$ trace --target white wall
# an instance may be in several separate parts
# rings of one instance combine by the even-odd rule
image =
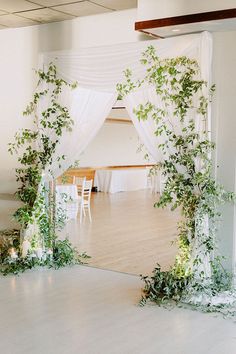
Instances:
[[[38,56],[38,45],[35,30],[29,29],[20,29],[18,30],[10,29],[0,31],[0,45],[1,49],[0,60],[0,193],[4,193],[13,192],[16,188],[14,172],[14,168],[16,164],[16,157],[11,158],[7,150],[7,144],[12,141],[15,132],[22,127],[31,125],[29,119],[21,119],[21,113],[30,99],[35,85],[33,72],[32,68],[36,67]]]
[[[228,191],[236,191],[236,178],[235,174],[236,168],[236,84],[236,72],[235,68],[236,60],[236,49],[235,45],[236,31],[231,32],[222,32],[213,34],[214,51],[213,52],[213,81],[216,85],[216,91],[213,103],[213,138],[216,142],[216,176],[219,182],[223,184]],[[234,209],[233,205],[227,204],[222,209],[222,222],[218,234],[221,241],[220,246],[224,254],[229,257],[228,265],[230,264],[234,246],[234,240],[233,236],[236,222],[234,215]]]
[[[138,0],[138,12],[137,17],[139,21],[144,20],[158,19],[161,18],[178,16],[195,13],[213,11],[225,9],[235,8],[236,3],[235,0]]]
[[[137,41],[142,37],[140,34],[134,31],[134,26],[137,16],[137,9],[129,9],[131,10],[118,11],[97,15],[82,17],[71,20],[43,25],[38,26],[39,44],[39,50],[44,51],[70,49],[77,49],[83,47],[91,47],[109,45],[120,43],[125,43]]]
[[[83,17],[68,21],[37,26],[14,29],[8,29],[0,30],[0,45],[1,49],[0,62],[0,174],[0,193],[12,193],[16,190],[16,186],[14,174],[14,169],[16,165],[16,157],[10,157],[7,151],[7,143],[13,139],[14,134],[17,130],[30,124],[29,119],[21,119],[21,113],[30,99],[35,87],[35,76],[32,68],[37,68],[39,53],[44,51],[74,49],[81,47],[89,47],[137,41],[141,36],[133,30],[136,17],[136,10],[132,9],[119,12],[115,12],[93,16]]]
[[[152,158],[146,159],[145,156],[148,153],[141,143],[136,130],[134,127],[126,109],[112,109],[108,116],[109,119],[113,119],[113,121],[106,121],[99,132],[81,155],[79,159],[81,167],[94,167],[132,165],[139,165],[151,163],[155,163]],[[123,120],[127,122],[117,122]]]
[[[109,123],[105,123],[93,141],[89,145],[79,159],[81,167],[87,167],[91,166],[94,167],[130,165],[135,165],[153,163],[153,160],[148,161],[144,159],[145,150],[139,151],[140,143],[136,130],[132,124]]]

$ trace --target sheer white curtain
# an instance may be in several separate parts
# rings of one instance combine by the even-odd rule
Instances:
[[[134,109],[137,109],[140,104],[144,104],[149,102],[160,108],[163,108],[161,100],[157,95],[154,88],[149,86],[141,88],[127,95],[124,101],[129,114],[139,135],[141,140],[146,147],[149,153],[154,159],[157,162],[162,161],[164,157],[158,147],[159,143],[165,143],[165,137],[155,136],[156,124],[151,117],[144,121],[139,121],[134,112]],[[211,80],[212,45],[212,40],[210,35],[206,32],[202,34],[201,41],[198,46],[194,46],[186,48],[179,54],[194,58],[198,61],[201,73],[201,78],[210,84]],[[199,239],[197,233],[194,241],[192,258],[194,259],[197,254],[202,259],[202,263],[198,265],[198,274],[200,274],[202,270],[208,279],[211,275],[210,260],[210,256],[206,254],[204,247],[206,246],[199,243]],[[211,138],[210,129],[211,107],[209,104],[208,111],[208,116],[205,122],[200,115],[196,114],[194,118],[196,125],[196,131],[201,135],[204,131],[208,131],[209,139]],[[207,236],[209,232],[209,218],[207,214],[202,218],[196,217],[196,231]],[[171,108],[169,108],[169,114],[168,118],[171,122],[171,124],[176,132],[180,129],[179,122],[174,121],[171,112]],[[165,180],[161,175],[160,182],[160,192],[163,192]],[[201,162],[199,159],[196,163],[196,169],[200,171],[203,167]],[[176,56],[176,54],[172,53],[172,47],[168,56]],[[209,87],[204,89],[206,95]],[[174,151],[170,151],[172,154]]]
[[[158,144],[164,144],[167,137],[164,136],[164,134],[161,136],[156,136],[155,133],[157,129],[157,125],[155,121],[150,117],[145,120],[139,120],[135,114],[134,109],[137,109],[140,104],[151,103],[160,108],[164,109],[163,104],[159,96],[157,96],[155,88],[151,86],[145,87],[129,94],[124,100],[125,105],[128,112],[139,135],[140,139],[145,146],[147,150],[150,155],[157,163],[163,161],[164,157],[162,150],[158,148]],[[171,126],[175,131],[176,134],[178,134],[180,128],[177,123],[173,121],[173,117],[171,108],[169,106],[168,110],[170,114],[168,116],[166,120],[166,124]],[[159,187],[155,188],[158,192],[162,193],[164,188],[165,179],[161,172],[156,170],[157,177],[153,176],[153,180],[158,179]],[[174,153],[174,151],[169,151],[169,153]],[[165,159],[168,157],[165,155]]]
[[[168,154],[163,155],[161,150],[157,149],[159,144],[165,143],[166,137],[164,136],[156,136],[155,132],[157,128],[156,124],[151,117],[144,121],[139,121],[134,112],[134,108],[138,108],[139,105],[149,102],[153,104],[157,107],[162,108],[162,103],[153,87],[146,87],[129,94],[124,100],[126,107],[139,135],[141,140],[146,147],[151,156],[153,157],[156,162],[160,162],[164,159],[168,159]],[[198,264],[196,274],[198,275],[203,271],[207,279],[210,278],[211,274],[210,259],[210,255],[205,252],[205,245],[202,244],[202,237],[203,233],[207,237],[209,233],[209,219],[208,215],[204,215],[203,219],[196,216],[195,224],[196,222],[196,235],[192,249],[192,262],[197,255],[202,262]],[[201,134],[206,128],[206,122],[201,120],[200,116],[196,115],[194,119],[196,123],[196,131]],[[178,135],[180,128],[179,121],[178,123],[174,121],[174,115],[171,114],[171,110],[169,107],[169,116],[167,117],[176,133]],[[160,184],[158,189],[162,193],[165,186],[165,178],[160,172],[160,178],[158,175],[158,179]],[[196,160],[196,170],[201,170],[202,166],[200,160]],[[176,152],[173,150],[169,150],[169,154]],[[200,239],[198,236],[198,231],[200,234]],[[178,172],[184,173],[184,170]]]
[[[145,68],[140,62],[142,52],[150,45],[155,47],[159,56],[163,58],[172,57],[176,57],[182,55],[186,55],[190,57],[195,58],[199,61],[203,60],[202,55],[202,51],[205,47],[207,38],[210,37],[210,33],[204,32],[200,34],[194,34],[181,36],[159,40],[143,41],[131,43],[124,43],[108,46],[89,48],[84,48],[74,51],[59,51],[42,53],[40,57],[40,64],[48,66],[50,62],[54,62],[61,77],[67,81],[72,82],[77,81],[80,87],[98,90],[98,91],[115,92],[117,83],[121,82],[123,78],[123,71],[128,68],[131,69],[135,78],[141,78],[145,73]]]
[[[124,103],[127,110],[142,142],[151,156],[156,162],[160,162],[162,159],[162,153],[158,148],[158,144],[161,143],[159,138],[156,137],[155,132],[157,128],[154,120],[152,119],[143,120],[139,120],[134,112],[135,107],[137,109],[140,104],[144,104],[148,102],[155,104],[159,106],[159,100],[157,96],[154,88],[150,87],[146,87],[146,88],[135,91],[130,94],[124,98]]]
[[[161,144],[160,137],[155,136],[156,125],[151,118],[145,121],[139,121],[134,113],[134,109],[140,105],[145,103],[150,102],[161,108],[162,104],[153,87],[147,86],[139,89],[130,93],[124,100],[125,105],[137,131],[141,140],[146,147],[151,156],[158,162],[162,160],[162,155],[157,147],[160,142]],[[212,51],[212,40],[211,35],[207,32],[203,32],[199,38],[199,42],[197,43],[192,42],[191,45],[184,47],[170,47],[168,54],[165,46],[165,51],[161,51],[161,48],[157,48],[157,55],[161,57],[174,57],[182,55],[196,59],[199,63],[201,74],[201,78],[209,83],[211,82],[211,73]],[[198,114],[195,118],[197,132],[200,134],[207,129],[210,136],[210,127],[211,107],[209,104],[208,111],[208,118],[206,122],[202,120]],[[174,129],[178,130],[178,125],[174,120],[172,122]],[[173,118],[170,111],[169,119]],[[205,93],[207,93],[207,88],[205,88]]]
[[[57,151],[55,157],[52,170],[55,177],[59,175],[75,161],[97,133],[113,104],[116,96],[116,85],[124,80],[123,71],[128,68],[132,71],[134,78],[142,78],[145,74],[145,68],[140,62],[141,54],[149,45],[153,45],[156,49],[159,56],[163,58],[185,55],[191,58],[196,58],[200,65],[204,79],[208,79],[210,69],[209,58],[211,54],[211,35],[206,32],[202,33],[175,37],[162,40],[147,41],[110,46],[82,49],[78,51],[66,51],[43,53],[40,57],[41,65],[48,66],[51,61],[56,64],[59,76],[70,82],[78,81],[78,88],[72,96],[72,98],[66,96],[67,102],[67,106],[75,123],[73,131],[65,134]],[[156,161],[160,161],[161,156],[157,148],[156,140],[154,134],[155,128],[150,121],[149,123],[138,122],[133,115],[133,109],[139,102],[141,103],[151,92],[144,92],[138,96],[129,96],[126,101],[127,108],[142,141],[151,155]],[[56,160],[58,155],[65,155],[66,157],[59,172],[57,165]]]
[[[91,142],[102,126],[112,107],[116,98],[116,93],[111,92],[98,91],[79,87],[70,91],[64,98],[64,103],[68,106],[70,115],[74,122],[74,124],[71,131],[64,132],[59,144],[54,155],[53,164],[47,168],[51,171],[54,178],[58,177],[74,163],[74,161],[79,159],[80,155],[85,149],[90,142]],[[57,158],[65,154],[65,159],[60,161],[60,168],[57,159]],[[47,169],[44,174],[49,176]]]

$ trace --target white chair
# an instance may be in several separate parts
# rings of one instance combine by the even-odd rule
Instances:
[[[83,184],[86,180],[86,176],[84,177],[79,177],[73,176],[73,185],[74,183],[77,187],[77,191],[79,196],[82,196],[82,190]]]
[[[89,181],[84,180],[82,187],[82,191],[81,198],[79,195],[80,211],[80,223],[82,223],[83,216],[86,216],[86,211],[88,211],[89,219],[91,223],[92,220],[91,215],[90,204],[91,196],[91,192],[92,188],[93,180],[87,180]]]
[[[150,174],[151,167],[147,166],[146,165],[147,180],[147,188],[150,189],[152,188],[151,177],[151,172]]]
[[[160,193],[160,171],[157,166],[153,166],[155,167],[149,167],[148,178],[148,188],[150,188],[153,194],[154,193]]]

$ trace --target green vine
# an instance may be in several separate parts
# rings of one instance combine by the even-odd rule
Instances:
[[[42,70],[35,71],[38,78],[38,84],[32,100],[22,114],[33,119],[33,129],[23,129],[15,134],[14,142],[9,143],[9,153],[17,155],[20,167],[16,169],[16,179],[19,185],[16,195],[22,204],[14,214],[14,218],[18,221],[21,231],[9,230],[2,231],[0,235],[0,250],[1,254],[0,271],[5,275],[11,273],[15,274],[39,265],[45,265],[56,268],[77,263],[81,263],[83,259],[89,257],[85,254],[80,255],[68,240],[61,241],[57,239],[56,232],[64,227],[66,219],[65,212],[59,205],[55,206],[55,196],[50,191],[43,178],[45,172],[53,178],[51,168],[56,152],[57,147],[64,132],[72,130],[73,122],[67,108],[60,103],[64,88],[71,89],[75,88],[77,84],[69,84],[58,76],[56,67],[52,62],[46,71]],[[64,155],[55,158],[60,167],[61,161],[65,159]],[[27,248],[24,255],[24,240]],[[1,248],[1,239],[4,244]],[[37,257],[37,249],[39,254]]]
[[[123,97],[144,85],[155,90],[158,103],[152,101],[144,102],[133,110],[139,120],[153,120],[156,128],[155,134],[160,143],[156,147],[162,151],[161,171],[165,181],[163,192],[154,207],[163,208],[170,205],[171,210],[180,209],[182,215],[181,220],[178,224],[178,237],[177,242],[179,251],[174,264],[169,271],[162,271],[159,263],[155,269],[152,277],[142,277],[145,283],[144,294],[140,304],[150,300],[159,304],[168,301],[178,302],[183,301],[191,303],[202,293],[209,297],[206,306],[210,307],[212,297],[221,292],[233,290],[231,277],[222,266],[220,257],[217,253],[216,228],[219,217],[218,204],[231,201],[235,198],[233,193],[225,191],[223,187],[216,182],[212,175],[212,168],[211,155],[216,145],[209,140],[209,133],[207,129],[207,114],[208,106],[215,89],[214,84],[209,90],[206,82],[200,78],[200,71],[197,61],[184,57],[162,59],[158,57],[153,46],[149,46],[143,54],[141,62],[146,67],[146,76],[141,80],[136,81],[132,79],[132,73],[129,69],[125,71],[125,82],[117,84],[118,97]],[[204,127],[203,131],[197,129],[198,122]]]

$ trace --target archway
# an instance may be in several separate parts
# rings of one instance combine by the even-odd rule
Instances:
[[[26,113],[32,113],[36,103],[40,103],[37,113],[42,115],[43,119],[40,123],[44,127],[52,128],[62,139],[51,146],[50,137],[44,130],[40,141],[44,147],[44,155],[40,155],[29,147],[30,161],[36,155],[43,159],[49,148],[49,164],[42,163],[44,175],[42,180],[46,182],[50,179],[49,175],[56,177],[73,163],[99,130],[116,97],[116,89],[122,96],[126,96],[126,106],[143,142],[154,159],[158,162],[160,149],[169,157],[163,160],[164,175],[167,179],[158,207],[172,203],[174,208],[181,204],[185,219],[180,225],[180,253],[172,270],[164,273],[158,268],[156,274],[164,279],[164,286],[157,295],[158,299],[163,297],[162,292],[167,290],[170,299],[174,298],[177,291],[177,299],[196,290],[198,295],[198,286],[210,292],[210,296],[225,288],[221,282],[222,287],[216,288],[213,276],[216,269],[210,260],[214,250],[209,220],[214,214],[212,205],[207,198],[213,196],[219,199],[223,195],[209,173],[210,160],[208,155],[212,148],[210,140],[201,140],[201,133],[206,138],[210,113],[207,97],[203,93],[195,103],[194,96],[209,82],[211,55],[211,37],[206,33],[199,35],[185,36],[165,41],[159,41],[147,49],[140,63],[149,65],[146,76],[141,65],[134,67],[130,61],[130,68],[125,71],[126,82],[117,85],[117,77],[114,83],[114,77],[123,70],[113,70],[115,61],[127,58],[135,59],[144,43],[126,48],[103,48],[103,56],[100,55],[99,49],[85,51],[78,54],[66,54],[54,53],[44,57],[44,61],[49,68],[48,72],[39,71],[40,78],[48,83],[56,86],[55,90],[46,89],[34,95],[34,102],[27,108]],[[55,101],[55,97],[62,92],[62,86],[67,84],[64,78],[77,80],[73,93],[64,90],[62,98],[66,105],[62,106]],[[55,114],[56,110],[61,112],[55,125],[45,121],[48,115]],[[197,116],[203,116],[204,120],[189,118],[185,123],[185,116],[189,110],[193,110]],[[55,66],[47,62],[57,55],[57,62],[61,79],[57,79]],[[33,139],[41,132],[33,133],[25,131],[24,138]],[[109,50],[110,63],[102,70],[103,64],[108,62],[104,54]],[[50,92],[52,107],[47,109],[48,103],[45,97]],[[170,117],[177,117],[178,125],[175,130]],[[146,280],[148,291],[154,289],[150,280]],[[198,66],[198,62],[202,80],[195,78],[198,73]],[[207,177],[207,184],[202,188],[203,177]],[[37,223],[28,225],[33,227],[36,234]],[[94,69],[95,60],[99,61],[99,67]],[[154,300],[152,291],[146,295]],[[67,129],[67,133],[62,135],[62,127]],[[186,71],[181,72],[181,66],[187,67]],[[15,144],[21,144],[20,136]],[[49,226],[54,224],[53,216]],[[82,66],[86,57],[86,67]],[[45,198],[40,196],[35,202]],[[158,49],[158,58],[154,52]],[[163,135],[166,140],[159,140]],[[130,77],[134,72],[134,80]],[[60,254],[60,246],[56,252]],[[171,59],[161,59],[167,56]],[[139,89],[144,83],[144,89]],[[40,191],[44,192],[44,186]],[[171,46],[174,44],[179,48]],[[152,119],[148,119],[150,114]]]

